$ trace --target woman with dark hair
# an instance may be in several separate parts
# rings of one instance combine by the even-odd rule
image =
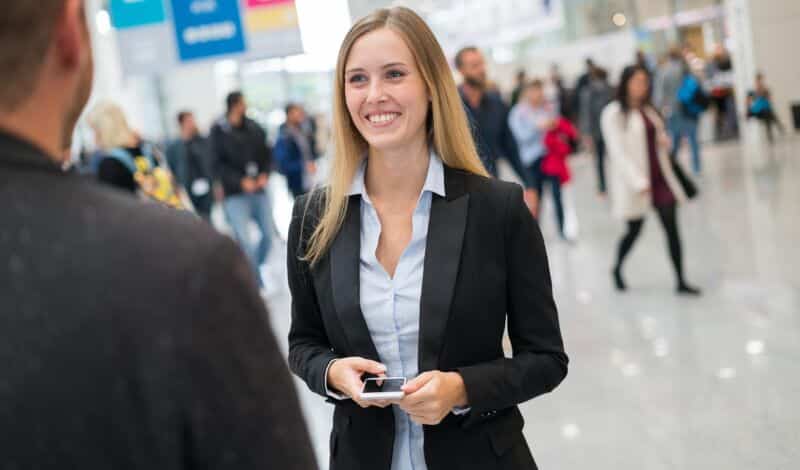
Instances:
[[[662,119],[649,100],[650,79],[647,70],[638,65],[627,67],[623,72],[617,94],[617,99],[606,107],[602,114],[601,125],[609,156],[610,196],[613,215],[627,221],[627,231],[619,244],[617,257],[613,272],[616,288],[621,291],[627,290],[622,274],[622,265],[640,233],[649,207],[655,208],[667,237],[669,250],[677,279],[677,293],[697,296],[701,292],[687,283],[684,276],[681,244],[677,223],[677,205],[689,199],[673,170],[669,158],[670,140],[665,131]]]

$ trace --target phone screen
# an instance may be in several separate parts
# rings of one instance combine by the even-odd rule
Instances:
[[[387,379],[368,379],[365,381],[363,393],[379,393],[402,392],[401,387],[405,384],[405,380],[401,378],[391,378]]]

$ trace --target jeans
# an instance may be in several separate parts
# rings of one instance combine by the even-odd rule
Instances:
[[[559,234],[564,238],[564,221],[565,219],[561,193],[561,183],[558,176],[546,175],[542,173],[541,167],[544,157],[540,157],[531,165],[527,168],[529,176],[533,183],[539,198],[539,211],[538,218],[541,219],[541,211],[545,182],[551,187],[555,209],[556,222],[559,230]]]
[[[272,207],[268,192],[262,191],[250,194],[244,193],[226,197],[223,204],[227,220],[231,226],[236,239],[250,261],[260,287],[265,287],[260,271],[260,267],[266,260],[271,246],[273,225],[272,216]],[[254,221],[262,237],[257,244],[251,240],[250,225],[250,220]]]
[[[672,158],[677,157],[680,147],[682,137],[686,137],[690,146],[692,161],[692,167],[695,174],[699,174],[701,171],[700,148],[697,134],[698,128],[698,120],[684,116],[679,113],[675,113],[668,119],[668,127],[673,139],[673,143]]]

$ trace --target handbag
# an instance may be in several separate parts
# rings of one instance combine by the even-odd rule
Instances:
[[[679,182],[684,192],[689,199],[694,199],[699,193],[697,186],[687,174],[679,163],[676,158],[670,158],[672,170]]]

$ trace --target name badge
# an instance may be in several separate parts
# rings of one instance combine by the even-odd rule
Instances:
[[[197,179],[192,182],[191,189],[192,195],[197,197],[204,196],[208,194],[210,190],[210,182],[206,179]]]

